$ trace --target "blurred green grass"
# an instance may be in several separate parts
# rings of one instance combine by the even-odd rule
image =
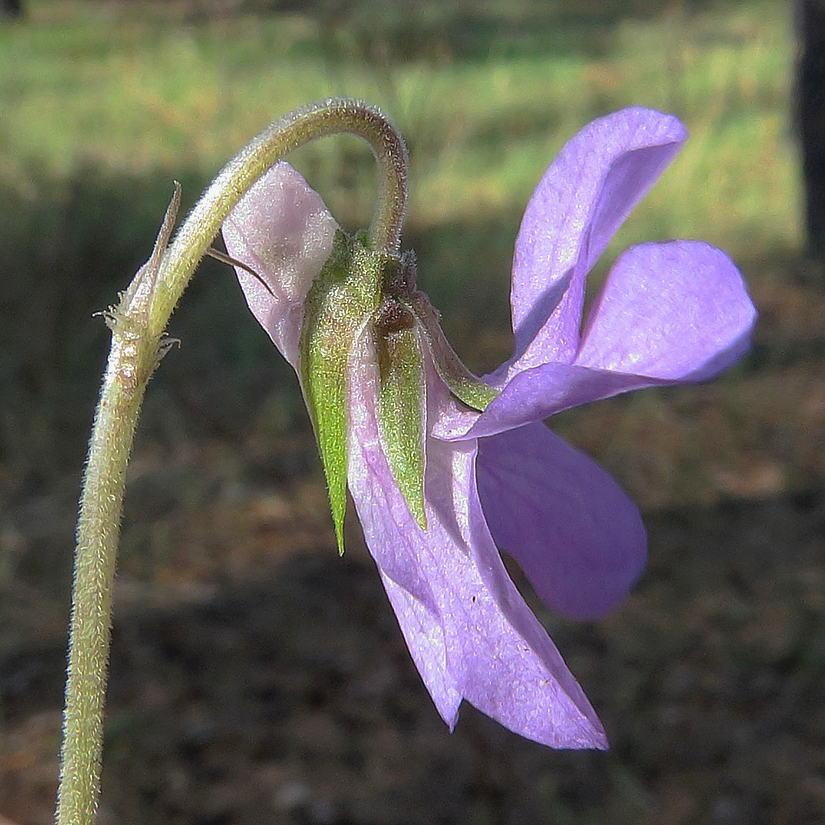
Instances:
[[[624,239],[690,234],[725,245],[735,254],[796,244],[796,188],[787,126],[790,48],[786,3],[773,0],[695,9],[686,3],[650,3],[649,15],[610,16],[610,4],[590,4],[526,2],[475,7],[474,17],[461,17],[459,4],[415,4],[416,31],[395,4],[356,3],[335,24],[310,3],[308,13],[254,14],[180,20],[162,6],[33,0],[29,22],[0,29],[2,185],[26,198],[36,196],[38,180],[69,180],[90,164],[106,176],[167,179],[185,172],[205,180],[241,145],[272,119],[302,103],[334,94],[362,97],[385,108],[409,140],[413,153],[412,227],[424,227],[513,210],[517,217],[537,178],[562,142],[592,117],[633,103],[673,111],[687,123],[693,138],[671,171],[653,192]],[[369,158],[349,169],[354,150],[328,141],[306,152],[319,186],[343,220],[361,224],[370,216]],[[148,222],[156,220],[158,203],[144,202]]]
[[[349,3],[149,3],[31,0],[27,19],[0,27],[0,302],[0,383],[3,399],[0,444],[11,490],[24,478],[35,484],[78,466],[105,347],[105,329],[91,314],[110,304],[149,251],[174,178],[182,181],[188,206],[228,157],[272,119],[305,102],[335,94],[359,97],[381,106],[396,121],[412,148],[412,192],[405,242],[419,253],[419,282],[443,312],[445,327],[472,367],[483,372],[498,363],[508,350],[507,292],[511,251],[519,220],[533,186],[562,143],[593,117],[635,103],[677,113],[692,133],[688,145],[613,241],[604,261],[631,242],[671,237],[699,237],[723,247],[741,262],[752,284],[762,279],[766,261],[791,256],[798,245],[798,189],[789,116],[791,41],[786,2],[759,0],[745,4],[654,0],[546,3],[541,0],[396,4],[365,0]],[[233,280],[223,268],[206,263],[172,321],[171,332],[183,339],[183,351],[166,359],[153,389],[164,401],[143,425],[169,435],[172,406],[189,410],[175,427],[222,435],[251,425],[261,403],[278,386],[278,425],[289,427],[300,414],[293,382],[246,313]],[[308,146],[292,157],[346,228],[362,228],[371,215],[374,186],[371,156],[356,140],[340,138]]]

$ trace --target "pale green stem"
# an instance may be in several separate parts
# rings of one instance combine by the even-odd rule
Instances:
[[[263,173],[289,152],[319,137],[346,132],[360,136],[369,143],[378,164],[378,195],[369,237],[371,248],[389,255],[398,254],[407,193],[406,181],[408,161],[406,148],[399,133],[377,110],[362,103],[343,99],[332,99],[299,109],[275,122],[251,141],[223,168],[187,218],[164,257],[150,319],[150,331],[158,334],[163,330],[196,265],[206,252],[226,216],[242,195]]]
[[[163,351],[160,336],[148,337],[146,325],[161,258],[172,231],[181,195],[178,185],[149,260],[139,271],[122,297],[119,308],[103,313],[112,332],[112,343],[92,431],[80,503],[75,560],[61,768],[56,817],[59,825],[92,825],[99,789],[102,725],[108,656],[112,590],[126,469],[145,386]]]
[[[126,471],[140,407],[148,380],[166,348],[163,337],[166,325],[197,264],[209,248],[225,217],[247,189],[267,170],[290,151],[321,136],[347,132],[358,135],[368,141],[378,162],[378,199],[369,237],[372,248],[393,255],[398,253],[406,196],[407,153],[400,135],[377,110],[355,101],[332,99],[297,110],[272,124],[225,166],[182,225],[172,244],[167,247],[179,200],[177,189],[150,259],[137,273],[117,308],[105,314],[112,333],[112,344],[93,426],[81,498],[78,523],[61,766],[56,817],[57,825],[93,825],[99,794],[104,705],[110,632],[112,591]]]

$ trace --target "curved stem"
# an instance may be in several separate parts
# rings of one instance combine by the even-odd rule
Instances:
[[[103,729],[103,712],[110,634],[112,592],[126,471],[141,403],[149,377],[167,348],[162,341],[167,322],[200,259],[207,251],[223,220],[242,195],[264,172],[292,150],[316,138],[342,132],[357,134],[370,144],[379,166],[378,200],[369,236],[372,248],[390,255],[397,255],[406,200],[407,152],[400,134],[376,109],[356,101],[332,99],[297,110],[276,122],[250,142],[220,172],[181,227],[172,244],[167,247],[180,195],[177,188],[152,254],[122,296],[119,306],[104,315],[112,331],[112,344],[94,422],[84,480],[78,522],[61,769],[56,818],[57,825],[92,825],[98,800]]]
[[[251,141],[223,168],[187,218],[164,257],[158,281],[158,293],[152,307],[150,327],[155,333],[164,329],[174,307],[197,264],[206,252],[226,216],[247,189],[268,169],[289,152],[319,137],[343,133],[355,134],[368,142],[378,163],[378,195],[369,237],[371,248],[389,255],[398,255],[407,194],[408,154],[403,140],[393,125],[376,109],[358,101],[333,98],[298,109],[276,121]]]

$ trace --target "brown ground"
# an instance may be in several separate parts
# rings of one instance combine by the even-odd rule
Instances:
[[[600,457],[644,505],[652,554],[646,576],[628,600],[600,623],[580,625],[541,615],[603,719],[613,747],[607,754],[555,752],[522,740],[465,706],[455,734],[448,734],[418,679],[351,515],[347,555],[337,559],[313,445],[305,423],[274,439],[254,427],[240,437],[171,435],[176,418],[167,414],[163,439],[151,401],[130,479],[117,597],[101,823],[219,825],[262,823],[352,825],[591,823],[670,825],[814,825],[825,821],[825,491],[825,396],[822,389],[824,292],[787,284],[774,295],[767,275],[757,289],[764,325],[754,356],[734,378],[705,387],[601,404],[558,422],[566,434]],[[70,543],[78,476],[6,496],[0,532],[0,735],[0,824],[37,825],[51,822],[61,706]],[[190,398],[184,419],[202,403]],[[0,472],[1,490],[16,489]]]
[[[252,554],[241,571],[202,567],[196,580],[149,586],[121,579],[115,629],[101,822],[161,823],[435,823],[624,822],[800,825],[825,821],[825,714],[821,686],[825,660],[825,572],[822,566],[825,496],[804,497],[660,512],[648,517],[653,557],[644,582],[623,606],[595,625],[551,624],[554,637],[605,720],[613,747],[609,754],[553,752],[508,734],[467,706],[452,737],[438,719],[405,650],[373,568],[358,545],[339,561],[328,542],[263,562]],[[15,646],[2,663],[5,728],[0,764],[0,811],[20,825],[50,822],[64,652],[58,617],[29,617],[28,644]],[[258,493],[243,505],[252,538],[289,534],[290,512],[313,485],[302,479],[281,495]]]

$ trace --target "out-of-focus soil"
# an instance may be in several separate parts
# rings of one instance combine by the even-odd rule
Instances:
[[[528,596],[604,721],[612,747],[609,752],[555,752],[514,736],[465,705],[453,735],[442,724],[410,660],[352,514],[347,518],[347,555],[338,559],[312,434],[289,418],[296,405],[283,396],[263,403],[258,419],[238,429],[230,382],[159,384],[149,396],[129,478],[116,599],[100,825],[243,825],[267,822],[288,825],[596,825],[819,825],[825,821],[825,399],[822,389],[825,291],[779,271],[762,275],[753,291],[763,317],[755,349],[740,371],[708,386],[615,399],[555,419],[554,426],[604,463],[642,504],[651,542],[648,570],[627,600],[599,623],[573,624],[547,614]],[[76,475],[25,484],[0,466],[0,825],[44,825],[51,822],[57,769]],[[481,337],[476,350],[501,344]]]
[[[100,823],[244,824],[253,822],[385,825],[424,823],[695,823],[803,825],[825,822],[825,704],[822,698],[825,645],[825,571],[822,567],[825,497],[813,495],[649,513],[651,560],[645,579],[625,603],[598,624],[573,624],[539,613],[604,720],[613,747],[609,753],[556,752],[520,739],[466,706],[452,736],[439,719],[413,667],[377,577],[350,516],[349,552],[340,560],[333,550],[320,482],[311,474],[274,491],[238,498],[238,519],[210,517],[202,526],[205,532],[247,525],[234,539],[248,552],[233,565],[191,555],[178,581],[146,583],[125,574],[118,584]],[[64,644],[58,611],[29,617],[1,664],[3,736],[0,752],[0,813],[19,825],[38,825],[51,821],[59,730]],[[301,510],[318,504],[314,525]],[[202,540],[193,514],[191,542]],[[132,513],[151,503],[132,499]]]

